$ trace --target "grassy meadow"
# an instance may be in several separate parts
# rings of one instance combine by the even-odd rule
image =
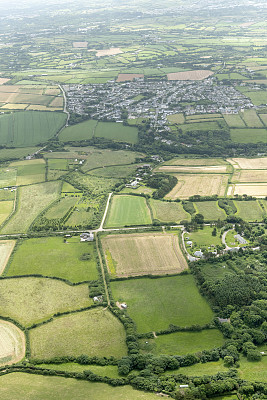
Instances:
[[[158,219],[160,221],[164,223],[168,223],[172,222],[179,223],[182,221],[190,221],[190,214],[185,211],[181,203],[171,202],[162,202],[164,201],[150,199],[149,201],[152,209],[153,217],[154,219]]]
[[[223,220],[226,218],[226,214],[223,209],[221,209],[216,201],[205,201],[203,202],[194,202],[194,205],[197,211],[197,213],[199,213],[203,215],[205,220],[208,221],[215,221],[219,219]]]
[[[249,222],[258,221],[262,221],[263,217],[263,211],[257,201],[235,201],[235,204],[237,208],[237,212],[236,215],[244,220]]]

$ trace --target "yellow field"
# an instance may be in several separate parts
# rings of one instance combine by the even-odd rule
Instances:
[[[164,165],[168,165],[185,166],[213,166],[224,165],[228,165],[228,163],[222,159],[216,158],[174,158],[164,163]]]
[[[96,56],[98,57],[107,56],[115,55],[123,53],[120,48],[111,48],[109,49],[97,50]]]
[[[234,175],[232,181],[237,182],[243,183],[247,182],[249,183],[256,182],[254,183],[261,182],[267,182],[267,170],[240,170],[242,171],[237,170]]]
[[[200,166],[169,166],[165,165],[158,168],[157,170],[161,172],[191,173],[227,173],[227,170],[228,166],[226,165]]]
[[[54,107],[63,107],[63,97],[56,97],[49,105],[49,106]]]
[[[18,104],[8,103],[1,107],[3,109],[14,110],[12,109],[19,110],[25,110],[28,106],[30,104]]]
[[[2,85],[10,80],[11,79],[5,78],[0,78],[0,85]]]
[[[0,365],[3,365],[15,363],[19,361],[24,358],[25,352],[25,337],[22,331],[15,325],[9,322],[0,319]]]
[[[267,169],[267,157],[263,157],[265,158],[233,158],[228,160],[231,164],[236,165],[236,168],[245,169]]]
[[[168,81],[169,80],[202,80],[209,77],[209,76],[213,75],[213,72],[208,70],[195,70],[193,71],[187,71],[183,72],[171,73],[167,74]]]
[[[195,195],[208,196],[216,194],[223,197],[228,183],[228,176],[219,174],[215,175],[209,174],[189,174],[187,175],[176,175],[178,182],[176,186],[165,196],[168,199],[173,199],[173,200],[178,198],[185,199],[191,196]]]
[[[9,163],[9,167],[15,167],[29,165],[34,165],[39,164],[37,165],[44,164],[45,164],[45,161],[42,159],[32,159],[34,160],[29,160],[17,161],[10,164]]]
[[[113,275],[120,277],[136,276],[149,274],[158,275],[169,273],[178,273],[187,268],[187,263],[180,248],[177,234],[149,233],[143,233],[141,234],[109,235],[102,240],[103,247],[109,272]]]
[[[239,184],[233,185],[233,190],[228,192],[228,195],[236,195],[234,194],[242,195],[247,194],[245,195],[259,197],[263,197],[267,196],[267,183],[253,183],[251,184]]]
[[[177,113],[179,114],[168,115],[168,117],[167,118],[170,123],[175,124],[183,124],[185,122],[185,118],[183,113]]]
[[[0,275],[2,274],[8,261],[11,254],[15,245],[16,241],[14,240],[1,240],[0,243]]]

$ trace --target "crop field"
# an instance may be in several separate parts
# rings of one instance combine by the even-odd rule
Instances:
[[[224,195],[228,182],[228,175],[212,174],[189,174],[187,175],[177,175],[178,182],[176,186],[166,195],[166,199],[170,199],[174,200],[178,198],[185,199],[191,197],[189,196],[198,195],[207,196],[216,194],[220,196]]]
[[[122,150],[118,150],[116,151],[108,149],[88,148],[84,148],[88,149],[87,153],[86,161],[82,168],[84,172],[90,171],[90,170],[102,167],[124,165],[133,163],[137,160],[142,159],[144,155],[140,153]]]
[[[95,137],[100,137],[105,138],[111,140],[129,143],[133,144],[137,143],[138,139],[138,129],[135,127],[124,126],[122,123],[110,122],[99,122],[96,127],[95,133]]]
[[[145,198],[136,196],[124,195],[121,195],[112,197],[111,205],[107,217],[105,224],[106,228],[113,227],[120,227],[132,225],[144,225],[151,224],[152,222],[149,209],[146,203]]]
[[[34,160],[18,161],[10,164],[10,167],[15,168],[16,168],[17,172],[17,176],[16,183],[17,186],[34,184],[35,183],[44,182],[45,180],[45,163],[43,159],[38,159]]]
[[[209,166],[213,166],[228,165],[228,162],[220,158],[174,158],[170,160],[169,160],[164,163],[164,166],[168,166],[166,165],[173,166],[171,165],[178,166],[200,166],[204,167]]]
[[[88,120],[75,125],[70,126],[61,131],[59,135],[59,140],[63,142],[76,141],[87,140],[92,138],[94,134],[94,131],[98,122],[95,120]]]
[[[0,226],[9,216],[13,210],[14,204],[14,202],[12,201],[1,201],[0,204]]]
[[[195,71],[176,72],[167,74],[168,81],[169,80],[202,80],[207,78],[212,75],[213,75],[213,72],[208,70],[193,70]]]
[[[6,365],[7,364],[11,364],[19,361],[24,358],[25,352],[25,337],[23,332],[15,325],[7,321],[0,320],[0,365],[2,364]]]
[[[0,145],[6,145],[9,147],[19,147],[32,146],[46,141],[54,136],[63,125],[67,116],[63,113],[51,112],[29,112],[19,112],[0,116],[0,122],[1,136]]]
[[[214,329],[215,330],[206,330],[198,332],[181,332],[158,336],[156,339],[150,339],[147,347],[151,347],[153,349],[152,352],[158,355],[162,354],[177,355],[185,355],[191,353],[195,353],[203,350],[207,350],[222,346],[223,342],[223,337],[222,333],[218,330]],[[146,348],[146,343],[143,343],[142,348],[145,352]],[[148,340],[146,339],[144,342]]]
[[[48,168],[51,170],[68,170],[68,163],[67,159],[48,159]]]
[[[236,171],[232,179],[232,181],[236,182],[245,183],[243,182],[252,183],[263,182],[267,182],[267,170],[260,169],[262,170],[246,170]]]
[[[45,214],[44,217],[48,219],[59,219],[63,218],[70,209],[72,207],[77,203],[78,199],[77,197],[65,196],[67,197],[60,198],[58,202],[51,207],[49,209]]]
[[[187,268],[187,264],[179,245],[178,235],[171,233],[167,234],[159,233],[144,233],[142,234],[110,235],[105,237],[102,241],[108,269],[111,275],[119,277],[137,276],[146,274],[157,275],[172,273],[178,273]]]
[[[162,165],[164,166],[160,166],[157,170],[161,172],[172,173],[214,173],[227,173],[229,169],[230,168],[226,165],[203,166],[179,166],[171,165],[173,166],[166,165]]]
[[[58,312],[71,311],[92,305],[92,301],[89,297],[89,292],[88,285],[84,284],[76,286],[70,286],[63,282],[56,280],[43,278],[29,277],[21,278],[8,278],[0,280],[0,290],[1,294],[0,313],[3,317],[10,317],[19,322],[25,326],[29,326],[34,323],[40,322],[49,318],[54,314]]]
[[[174,202],[165,202],[157,200],[150,199],[149,201],[151,206],[153,215],[153,219],[156,219],[164,223],[168,223],[172,222],[179,223],[182,221],[188,221],[191,219],[190,214],[185,211],[182,206],[182,204]]]
[[[248,222],[261,221],[262,221],[264,215],[262,210],[258,202],[259,201],[235,201],[235,204],[237,208],[237,212],[236,215],[244,220]]]
[[[245,123],[242,119],[239,114],[224,114],[223,116],[225,121],[229,127],[234,128],[246,128],[246,124]]]
[[[68,379],[60,377],[36,375],[18,372],[18,373],[7,374],[0,377],[1,393],[1,400],[10,400],[10,398],[24,400],[48,400],[46,399],[55,400],[62,399],[66,400],[81,399],[90,398],[88,399],[115,400],[158,400],[158,395],[154,393],[144,392],[135,390],[130,386],[125,386],[113,387],[104,383],[91,382],[72,379]]]
[[[146,278],[130,280],[111,282],[111,287],[114,299],[120,302],[126,302],[128,306],[127,311],[132,319],[136,322],[138,332],[142,333],[146,332],[155,331],[168,328],[169,324],[174,324],[180,326],[190,326],[194,324],[198,324],[202,325],[209,322],[213,318],[213,313],[205,299],[199,293],[192,275],[181,275],[181,276],[152,279]]]
[[[267,157],[263,157],[265,158],[234,158],[230,160],[229,161],[237,165],[238,168],[245,169],[257,169],[255,170],[262,169],[267,169]]]
[[[42,211],[51,203],[56,200],[59,194],[60,186],[60,182],[49,182],[45,183],[37,184],[26,187],[19,188],[18,193],[18,200],[17,209],[15,213],[8,222],[2,229],[2,233],[7,233],[26,232],[29,228],[31,224],[41,211]]]
[[[117,82],[121,82],[132,81],[137,78],[143,78],[144,76],[144,74],[135,74],[129,73],[131,74],[124,73],[122,73],[118,75]]]
[[[230,188],[231,191],[229,191],[228,195],[236,195],[234,194],[243,195],[245,194],[249,196],[261,197],[265,197],[267,193],[267,183],[253,183],[249,184],[245,183],[240,183],[242,184],[236,184],[231,187]]]
[[[10,256],[13,250],[16,243],[16,241],[14,240],[1,240],[0,243],[0,275],[2,275]]]
[[[203,215],[205,220],[210,221],[214,221],[219,219],[224,220],[226,217],[225,211],[221,209],[216,201],[206,201],[202,202],[194,202],[194,204],[197,210],[197,213],[199,213]]]
[[[18,159],[22,158],[28,155],[32,154],[38,150],[38,147],[27,147],[23,148],[14,148],[4,149],[0,149],[0,161],[4,161]]]
[[[239,143],[252,143],[267,142],[267,130],[265,129],[258,129],[247,128],[243,129],[230,129],[231,138],[234,142]]]
[[[254,109],[249,109],[251,110],[245,110],[241,115],[247,127],[254,128],[262,128],[263,126],[263,124]]]
[[[63,237],[49,237],[45,238],[38,238],[24,240],[15,253],[11,263],[5,275],[10,276],[37,274],[52,277],[56,277],[66,279],[74,283],[99,279],[98,278],[96,252],[94,243],[89,243],[81,242],[79,237],[68,238],[65,243]],[[83,261],[82,257],[86,255],[87,259]]]
[[[33,329],[30,331],[31,357],[36,358],[48,359],[53,357],[70,356],[77,356],[84,354],[91,356],[109,357],[112,356],[119,358],[127,355],[127,349],[125,341],[125,332],[123,326],[116,317],[107,310],[101,308],[89,310],[60,317],[49,323]]]

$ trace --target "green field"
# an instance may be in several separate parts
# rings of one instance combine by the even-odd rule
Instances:
[[[27,147],[23,148],[20,148],[0,149],[0,161],[13,160],[22,158],[31,154],[32,154],[38,150],[38,147]]]
[[[243,92],[244,95],[250,98],[253,104],[257,106],[259,105],[266,104],[267,102],[267,93],[266,91],[262,91],[258,90],[259,91],[253,91]]]
[[[1,201],[0,204],[0,225],[2,224],[11,213],[13,209],[14,202],[12,201]]]
[[[48,168],[51,170],[68,170],[68,164],[67,160],[63,159],[49,159],[48,162]]]
[[[263,126],[263,125],[256,112],[254,109],[248,109],[250,110],[245,110],[241,115],[247,127],[256,128],[262,128]]]
[[[230,129],[231,138],[234,142],[239,143],[252,143],[267,142],[267,130],[265,129],[258,129],[247,128],[243,129]]]
[[[197,130],[203,131],[214,130],[218,130],[220,129],[217,123],[218,122],[212,121],[210,122],[204,122],[188,123],[180,126],[183,132],[192,131],[199,131]]]
[[[59,219],[64,217],[71,207],[73,207],[76,203],[78,199],[77,197],[66,196],[59,199],[59,201],[51,207],[49,209],[45,214],[45,218],[50,219]]]
[[[237,212],[236,215],[244,220],[249,222],[258,221],[262,221],[263,217],[263,212],[258,202],[256,201],[235,201],[235,204],[237,208]]]
[[[141,339],[141,348],[143,352],[152,352],[158,355],[162,354],[177,355],[184,355],[190,353],[195,353],[203,350],[207,350],[222,346],[223,342],[223,337],[222,333],[218,330],[214,329],[215,330],[205,330],[198,332],[179,332],[165,335],[161,335],[154,339],[146,340],[148,339]]]
[[[105,225],[107,228],[112,227],[121,227],[131,225],[144,225],[151,224],[152,222],[149,210],[147,206],[145,198],[136,196],[125,195],[113,196]]]
[[[0,279],[0,290],[1,294],[0,313],[3,317],[10,317],[24,325],[29,326],[34,323],[47,319],[57,312],[70,311],[91,305],[92,301],[89,297],[89,290],[87,284],[76,286],[70,286],[61,281],[43,278],[25,277],[24,278]]]
[[[171,202],[162,202],[164,201],[150,199],[149,201],[152,209],[153,214],[153,218],[158,220],[164,223],[168,223],[172,222],[179,223],[182,221],[189,221],[190,219],[190,214],[184,211],[184,210],[181,203]]]
[[[44,238],[28,239],[22,242],[15,253],[11,263],[6,273],[6,276],[11,276],[37,274],[66,279],[74,283],[98,279],[96,252],[94,243],[80,242],[79,237],[68,238],[65,244],[63,237],[48,237]],[[89,259],[85,261],[81,260],[81,257],[86,254]]]
[[[199,213],[203,215],[205,220],[208,221],[214,221],[219,219],[224,220],[226,217],[225,211],[221,209],[216,201],[205,201],[201,202],[194,202],[194,204],[197,210],[197,213]]]
[[[60,182],[48,182],[46,183],[37,184],[26,187],[21,187],[18,191],[18,201],[17,208],[15,213],[2,230],[2,233],[7,233],[26,232],[29,228],[31,224],[38,215],[43,210],[58,197],[60,186]]]
[[[88,140],[92,138],[94,134],[94,131],[98,122],[95,120],[89,120],[85,121],[75,125],[69,126],[59,133],[59,140],[63,142]]]
[[[12,163],[10,166],[17,169],[17,176],[16,185],[19,186],[24,185],[28,185],[45,181],[45,165],[44,160],[38,159],[36,160],[29,160],[21,162],[20,161]]]
[[[67,116],[63,113],[49,112],[26,111],[28,112],[18,112],[0,116],[0,126],[1,134],[0,145],[6,145],[9,147],[19,147],[32,146],[41,143],[43,143],[54,136],[64,124]]]
[[[136,159],[138,160],[142,158],[143,154],[135,152],[122,150],[116,150],[116,151],[108,149],[100,149],[91,147],[91,148],[85,148],[86,151],[88,149],[88,154],[86,157],[86,161],[82,168],[83,171],[86,172],[97,168],[111,166],[116,166],[130,164],[135,163]]]
[[[168,328],[169,324],[175,324],[179,326],[190,326],[194,324],[204,324],[209,322],[212,318],[213,314],[207,302],[199,293],[195,283],[194,278],[190,275],[184,275],[186,276],[167,277],[155,279],[150,279],[146,278],[116,282],[111,282],[111,287],[114,299],[122,302],[125,301],[129,307],[127,311],[137,325],[138,332],[146,332],[159,330]]]
[[[1,393],[1,399],[4,400],[16,399],[25,400],[56,400],[60,399],[69,400],[82,400],[86,399],[95,400],[155,400],[159,399],[157,394],[138,391],[129,386],[113,387],[107,384],[83,381],[79,381],[74,379],[68,379],[61,377],[52,377],[21,373],[14,373],[10,374],[7,374],[0,377]]]
[[[95,137],[100,137],[105,138],[111,140],[129,143],[133,144],[137,143],[138,139],[138,129],[135,127],[124,126],[122,123],[106,122],[99,122],[97,125],[95,132]]]
[[[97,176],[107,177],[116,178],[125,178],[129,176],[129,175],[133,175],[138,167],[142,165],[140,164],[129,164],[131,165],[126,165],[112,166],[99,168],[92,170],[89,171],[90,174]]]
[[[212,236],[212,232],[214,228],[209,226],[204,226],[204,228],[197,231],[192,232],[188,233],[185,234],[186,241],[189,240],[193,242],[193,247],[202,248],[207,248],[212,245],[216,246],[222,244],[221,240],[219,236],[220,233],[218,229],[217,234],[216,236]]]
[[[232,128],[245,128],[246,126],[244,122],[240,116],[239,114],[224,114],[223,116],[228,126]]]
[[[125,341],[125,334],[124,327],[115,316],[108,311],[101,308],[98,308],[64,316],[54,319],[54,321],[31,330],[30,332],[31,354],[32,358],[48,359],[53,357],[68,356],[77,356],[84,354],[91,356],[114,356],[118,358],[127,355],[127,349]]]
[[[0,188],[9,187],[16,185],[17,176],[17,172],[15,168],[12,168],[8,167],[6,168],[0,169]]]

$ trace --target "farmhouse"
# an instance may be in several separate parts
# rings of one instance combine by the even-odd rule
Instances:
[[[233,237],[241,244],[247,244],[247,241],[239,234],[238,234]]]
[[[82,233],[80,236],[80,241],[83,242],[89,242],[94,240],[94,235],[91,231],[90,233]]]
[[[195,257],[199,257],[202,258],[203,256],[203,252],[200,250],[199,250],[195,252],[194,255]]]

